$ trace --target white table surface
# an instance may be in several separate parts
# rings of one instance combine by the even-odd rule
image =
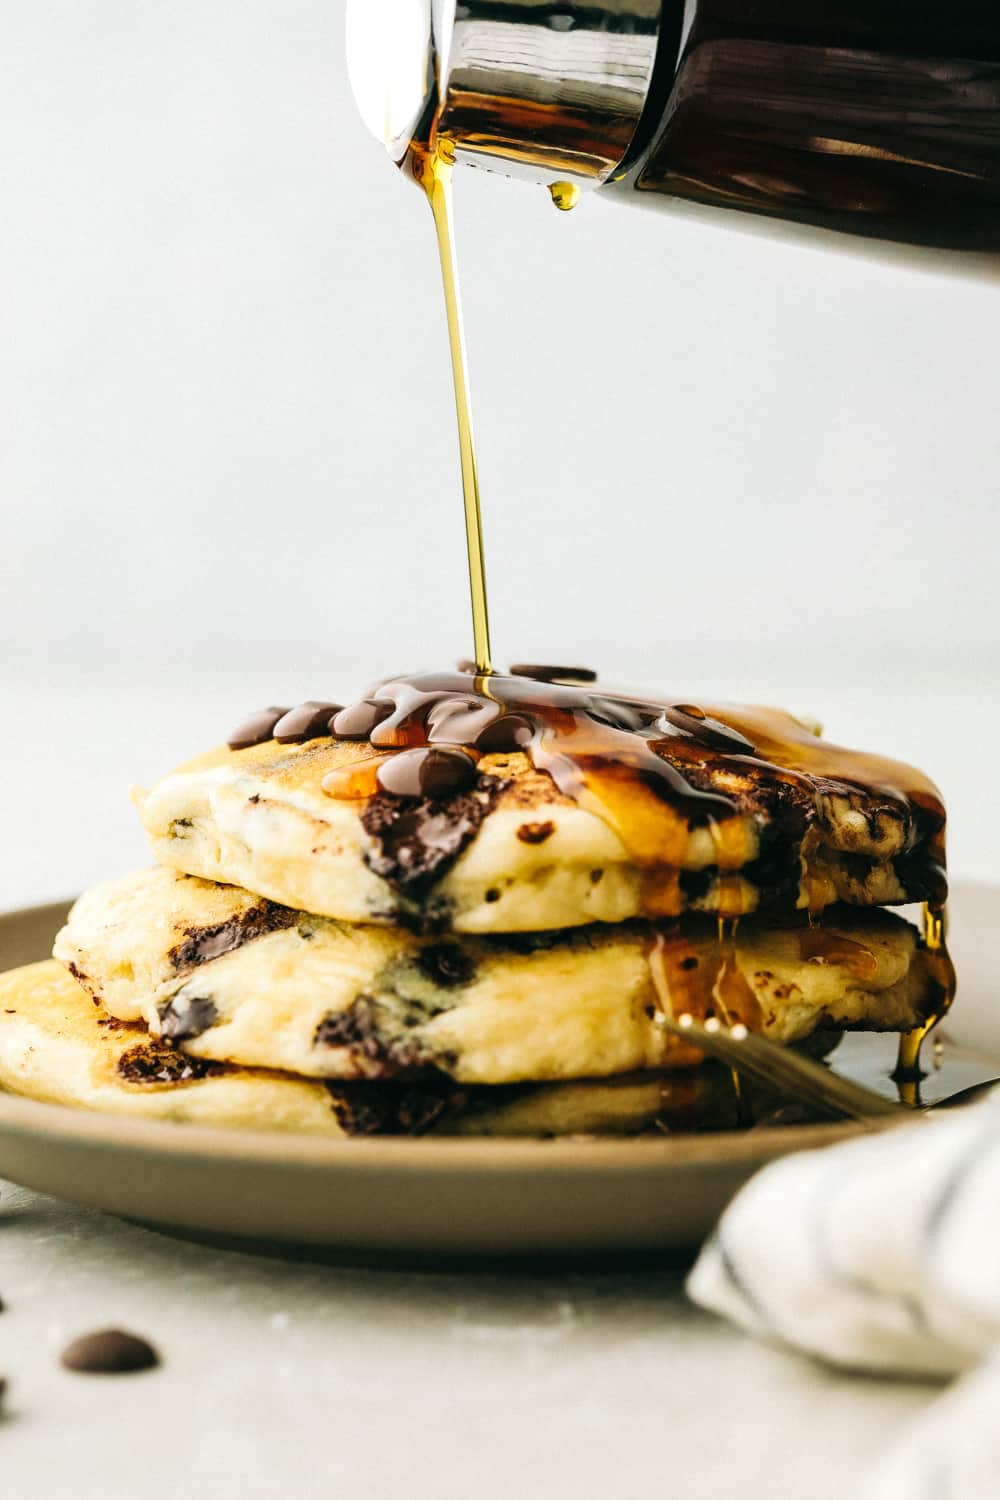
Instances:
[[[159,1500],[159,1496],[410,1498],[433,1500],[604,1500],[662,1496],[688,1500],[806,1494],[813,1500],[858,1495],[878,1456],[935,1394],[934,1386],[846,1377],[748,1340],[685,1302],[680,1273],[670,1270],[490,1274],[350,1268],[220,1251],[176,1240],[0,1183],[0,1374],[9,1378],[8,1416],[0,1425],[0,1483],[13,1500]],[[0,756],[7,832],[0,869],[0,908],[52,898],[143,861],[143,848],[122,793],[129,776],[146,777],[219,734],[236,712],[274,695],[228,679],[223,687],[189,681],[171,695],[160,690],[161,677],[130,687],[74,677],[34,688],[10,674],[5,686],[9,728]],[[163,1353],[162,1369],[113,1381],[62,1372],[58,1352],[76,1334],[112,1324],[150,1336]],[[951,762],[942,765],[948,737],[942,733],[935,771],[962,810],[960,873],[983,877],[991,867],[997,814],[974,809],[969,739],[952,736]],[[844,688],[841,704],[882,733],[875,689],[861,702]],[[904,737],[909,726],[904,693],[890,709],[897,737]],[[975,702],[956,687],[948,713]]]

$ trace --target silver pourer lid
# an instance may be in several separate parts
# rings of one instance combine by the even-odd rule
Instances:
[[[543,183],[562,179],[581,187],[600,186],[623,160],[638,124],[652,75],[660,24],[662,0],[413,0],[347,0],[348,63],[354,95],[367,125],[400,163],[414,146],[428,146],[435,134],[453,143],[456,161]]]

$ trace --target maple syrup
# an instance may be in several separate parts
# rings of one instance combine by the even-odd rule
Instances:
[[[432,145],[414,146],[408,156],[408,170],[427,196],[436,230],[449,337],[459,440],[467,553],[472,615],[474,660],[478,671],[487,676],[492,670],[488,603],[478,469],[454,225],[452,180],[454,155],[447,139],[437,138]]]
[[[549,184],[548,190],[554,206],[562,212],[571,212],[579,203],[581,196],[581,189],[574,183],[563,181],[559,181]]]

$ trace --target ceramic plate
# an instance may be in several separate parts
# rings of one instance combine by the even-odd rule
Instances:
[[[253,1241],[405,1255],[597,1255],[689,1249],[703,1238],[734,1191],[760,1166],[787,1153],[833,1143],[854,1133],[851,1126],[828,1125],[632,1140],[503,1141],[378,1139],[341,1142],[285,1135],[215,1130],[87,1113],[0,1095],[0,1176],[47,1193],[168,1230]],[[992,1014],[992,939],[1000,923],[1000,887],[959,886],[952,903],[952,945],[960,977],[960,996],[945,1048],[961,1061],[967,1049],[982,1045],[1000,1054],[1000,1013]],[[61,904],[0,916],[0,969],[46,957],[67,908]],[[857,1058],[856,1075],[888,1070],[888,1054],[874,1038],[856,1037],[843,1044]],[[984,1075],[982,1057],[968,1060],[968,1082]]]

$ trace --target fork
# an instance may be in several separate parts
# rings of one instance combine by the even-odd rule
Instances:
[[[852,1119],[872,1130],[878,1130],[887,1117],[921,1117],[925,1112],[885,1098],[864,1086],[841,1077],[808,1056],[750,1032],[742,1023],[727,1025],[714,1016],[701,1023],[688,1013],[672,1018],[660,1012],[655,1022],[669,1033],[695,1045],[708,1055],[771,1088],[778,1088],[797,1100],[826,1112]],[[965,1094],[975,1094],[983,1086],[977,1086]]]

